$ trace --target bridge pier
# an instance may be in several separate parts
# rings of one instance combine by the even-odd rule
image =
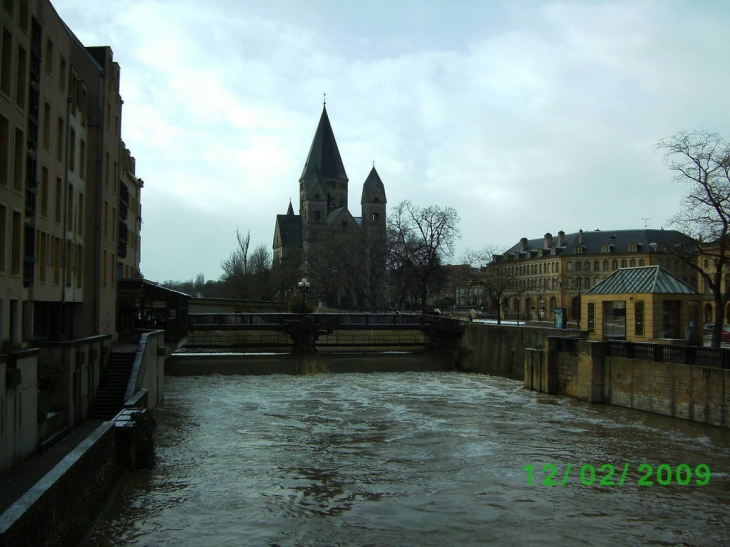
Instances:
[[[310,353],[301,355],[299,361],[299,374],[303,375],[310,374],[325,374],[331,372],[331,371],[328,365],[330,361],[330,356],[314,353]]]
[[[309,354],[316,353],[316,342],[319,337],[319,333],[313,330],[296,330],[290,331],[288,333],[293,343],[292,353],[305,354]]]

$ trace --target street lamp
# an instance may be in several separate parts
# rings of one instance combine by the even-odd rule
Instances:
[[[311,284],[305,276],[301,281],[297,284],[302,294],[302,299],[303,313],[306,314],[307,312],[306,302],[307,300],[307,291]]]

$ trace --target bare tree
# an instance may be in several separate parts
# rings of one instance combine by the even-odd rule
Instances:
[[[461,235],[458,227],[459,217],[455,209],[448,207],[431,206],[421,209],[406,200],[397,205],[394,214],[388,216],[388,232],[392,266],[397,271],[407,272],[416,285],[423,313],[427,312],[427,300],[433,289],[441,266],[453,255],[456,242]]]
[[[248,272],[248,252],[250,241],[250,229],[244,237],[237,229],[236,236],[238,245],[228,258],[221,262],[221,266],[223,273],[220,280],[238,295],[243,297],[247,296],[247,289],[246,276]]]
[[[725,320],[725,308],[730,298],[730,292],[724,283],[730,259],[728,232],[730,228],[730,146],[717,134],[704,131],[682,132],[658,142],[657,148],[664,151],[668,168],[675,173],[675,180],[689,186],[689,194],[684,198],[680,212],[670,222],[693,239],[693,245],[669,245],[667,249],[681,258],[704,279],[706,289],[712,293],[715,305],[715,319],[712,336],[711,347],[719,347],[721,343],[722,328]]]
[[[507,307],[511,298],[522,292],[516,276],[507,268],[501,266],[497,258],[503,254],[498,252],[496,247],[487,247],[478,251],[467,250],[462,259],[464,263],[472,265],[473,274],[469,283],[474,286],[479,286],[483,288],[489,300],[495,307],[497,311],[497,322],[501,325],[502,309]]]
[[[272,270],[272,253],[265,244],[259,244],[253,251],[247,263],[248,270],[246,276],[250,288],[249,293],[254,298],[265,300],[270,300],[273,296],[274,291],[273,287]]]

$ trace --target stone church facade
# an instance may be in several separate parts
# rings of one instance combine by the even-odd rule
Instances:
[[[295,214],[291,201],[286,214],[276,216],[273,246],[273,266],[280,294],[285,298],[297,291],[297,282],[305,276],[310,283],[308,302],[313,305],[322,305],[333,308],[371,310],[383,308],[385,304],[386,200],[385,188],[374,166],[363,183],[361,197],[361,216],[354,217],[348,207],[348,191],[349,183],[325,106],[322,112],[299,182],[299,214]]]

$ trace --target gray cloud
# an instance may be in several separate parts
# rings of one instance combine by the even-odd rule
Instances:
[[[685,2],[375,2],[205,2],[128,1],[122,9],[112,0],[57,1],[57,10],[86,45],[110,44],[122,68],[122,91],[125,101],[123,136],[137,160],[138,176],[144,178],[143,272],[151,279],[189,278],[200,272],[213,279],[220,274],[219,263],[233,248],[236,229],[251,230],[253,243],[272,244],[274,215],[285,212],[290,197],[297,208],[298,180],[320,112],[323,91],[351,185],[350,210],[359,211],[359,187],[375,160],[392,204],[407,198],[420,205],[438,204],[456,207],[462,219],[462,248],[512,244],[523,236],[533,237],[560,230],[636,228],[650,216],[649,226],[660,227],[677,211],[684,188],[674,183],[654,145],[661,138],[683,129],[711,129],[730,139],[730,115],[726,107],[730,76],[724,68],[730,55],[727,33],[730,11],[724,4]]]

